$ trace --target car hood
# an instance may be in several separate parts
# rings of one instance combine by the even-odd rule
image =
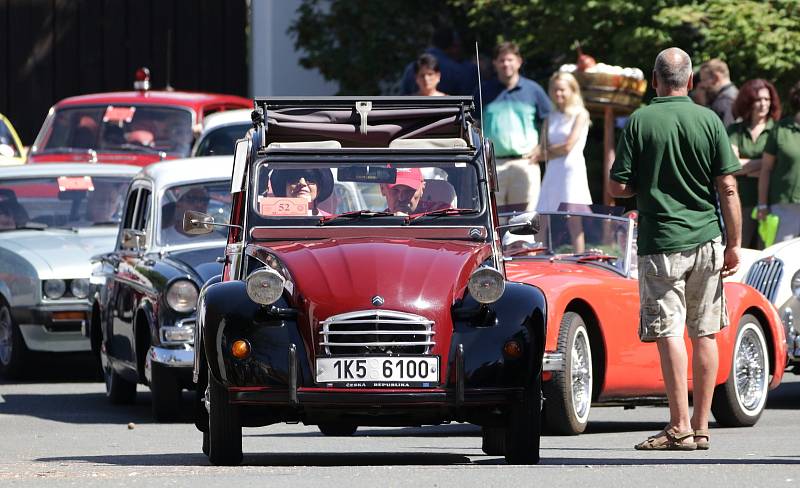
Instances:
[[[32,264],[41,279],[56,278],[70,278],[89,277],[91,269],[90,258],[94,255],[111,251],[114,247],[118,231],[116,227],[99,227],[80,229],[75,232],[69,230],[57,229],[40,231],[36,230],[27,230],[9,231],[0,233],[0,246],[17,254]]]
[[[166,253],[164,260],[184,272],[198,279],[200,285],[204,284],[207,280],[222,272],[222,264],[217,262],[216,259],[224,254],[224,246],[222,247],[212,247],[196,249],[185,249],[170,251]]]
[[[406,239],[354,238],[298,242],[272,246],[272,250],[288,269],[295,287],[294,296],[300,301],[306,329],[304,335],[315,338],[320,321],[337,314],[362,310],[390,310],[418,314],[434,321],[438,326],[451,327],[450,309],[454,302],[463,295],[471,272],[492,254],[489,244],[479,243]],[[383,300],[382,304],[374,305],[371,299],[379,295]]]

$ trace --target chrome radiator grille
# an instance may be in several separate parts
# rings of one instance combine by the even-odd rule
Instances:
[[[403,312],[380,310],[364,310],[335,315],[321,322],[320,345],[325,353],[331,355],[394,354],[428,354],[435,343],[433,327],[434,322],[421,316]]]
[[[784,263],[779,259],[772,257],[760,260],[753,264],[748,273],[745,282],[747,285],[751,286],[763,294],[770,302],[774,302],[783,272]]]

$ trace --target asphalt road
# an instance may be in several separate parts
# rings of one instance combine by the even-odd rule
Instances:
[[[191,423],[156,424],[150,419],[149,390],[140,386],[138,404],[127,407],[109,406],[91,364],[81,358],[58,359],[44,356],[40,364],[24,381],[0,383],[0,486],[222,486],[258,486],[373,487],[396,486],[434,487],[441,486],[568,486],[573,487],[726,486],[769,487],[796,486],[800,480],[800,378],[788,373],[782,386],[770,393],[767,410],[754,428],[712,430],[712,448],[706,452],[652,453],[634,451],[631,446],[662,427],[667,417],[666,408],[601,408],[593,410],[588,433],[575,437],[543,437],[540,465],[525,467],[506,466],[501,458],[482,455],[479,428],[464,424],[419,428],[362,428],[351,438],[325,438],[313,427],[282,425],[244,430],[244,464],[239,467],[212,467],[200,450],[202,438]],[[189,393],[184,396],[188,410]]]

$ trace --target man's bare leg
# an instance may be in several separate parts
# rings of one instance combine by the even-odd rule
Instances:
[[[685,432],[691,429],[688,400],[688,380],[687,376],[688,360],[686,349],[683,337],[664,337],[656,340],[659,353],[662,372],[669,404],[670,416],[670,425],[679,432]]]
[[[695,430],[708,428],[709,415],[715,386],[718,367],[718,349],[715,334],[691,339],[693,347],[693,412],[691,418],[691,427]]]

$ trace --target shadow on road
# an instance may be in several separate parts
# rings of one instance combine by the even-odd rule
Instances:
[[[3,379],[0,375],[0,385],[7,384],[40,383],[72,383],[79,382],[83,383],[102,382],[103,380],[96,358],[90,353],[37,353],[30,353],[26,367],[20,378],[12,380]]]
[[[800,409],[800,381],[796,381],[793,373],[786,373],[785,378],[781,385],[768,394],[766,408],[769,409]]]

